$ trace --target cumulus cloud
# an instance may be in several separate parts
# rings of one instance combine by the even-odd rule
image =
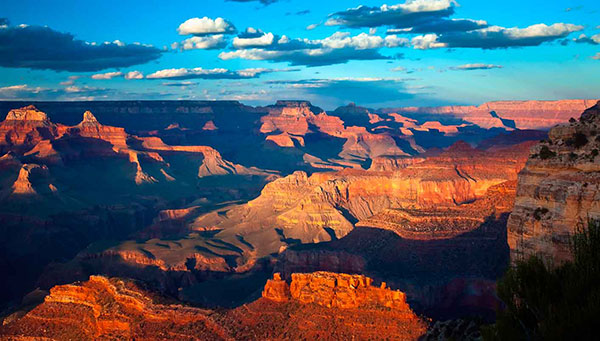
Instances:
[[[365,27],[374,28],[382,26],[392,27],[389,33],[409,32],[414,33],[441,33],[459,31],[468,31],[488,27],[487,22],[482,20],[462,19],[446,19],[454,13],[454,7],[458,5],[455,0],[408,0],[404,3],[390,6],[384,5],[377,7],[360,6],[331,14],[324,25],[331,26],[342,26],[356,28]]]
[[[600,34],[597,34],[590,37],[584,34],[582,34],[577,38],[573,39],[574,42],[579,43],[586,43],[594,45],[599,45],[600,43]]]
[[[543,43],[552,41],[567,37],[570,33],[582,30],[584,26],[561,23],[556,23],[552,25],[540,24],[532,25],[525,28],[506,28],[498,26],[493,26],[483,29],[475,30],[467,32],[452,32],[440,35],[432,34],[417,36],[412,39],[413,47],[417,49],[425,49],[449,47],[450,48],[476,48],[489,49],[534,46],[538,46]]]
[[[224,35],[220,34],[219,35],[201,36],[194,36],[184,40],[180,44],[175,43],[172,47],[176,48],[180,48],[183,50],[204,49],[203,50],[219,49],[223,48],[227,45],[227,41],[224,39]]]
[[[234,42],[234,47],[239,49],[232,51],[222,52],[218,57],[224,60],[236,59],[259,60],[265,60],[275,62],[287,62],[293,65],[321,66],[348,62],[350,60],[362,60],[391,59],[379,53],[378,49],[385,47],[392,47],[409,46],[409,40],[395,35],[391,35],[384,37],[362,33],[352,37],[349,32],[337,32],[330,36],[320,40],[298,39],[291,39],[286,36],[279,36],[260,31],[260,35],[255,38],[241,38]]]
[[[96,74],[92,75],[91,78],[97,80],[106,80],[111,79],[115,77],[118,77],[122,75],[122,72],[107,72],[109,73]]]
[[[177,30],[180,35],[193,35],[200,36],[216,34],[230,34],[235,32],[236,30],[234,25],[228,21],[220,17],[213,19],[206,17],[201,18],[195,17],[196,18],[191,18],[180,24]]]
[[[464,71],[473,70],[496,69],[502,68],[504,67],[500,65],[490,64],[477,63],[473,63],[471,64],[466,64],[454,67],[450,67],[450,69],[455,70],[460,70]]]
[[[321,24],[311,24],[307,26],[306,29],[307,30],[313,30],[319,26]]]
[[[0,100],[12,100],[19,99],[24,100],[28,99],[43,100],[83,100],[93,100],[99,98],[105,98],[110,94],[114,93],[114,91],[105,88],[69,86],[64,88],[56,88],[34,87],[25,84],[1,87],[0,88]]]
[[[364,27],[393,26],[399,28],[418,26],[422,23],[441,18],[451,16],[454,12],[454,5],[457,3],[453,0],[408,0],[404,3],[390,6],[388,5],[383,5],[379,7],[360,6],[331,14],[330,17],[325,24],[329,26]]]
[[[124,78],[128,80],[139,79],[143,79],[144,77],[142,73],[138,71],[130,71],[125,74]]]
[[[260,35],[251,35],[249,32],[242,36],[235,37],[233,41],[233,46],[237,48],[244,48],[255,47],[268,46],[273,44],[275,37],[272,33],[268,33],[260,32]]]
[[[600,60],[600,52],[596,53],[597,54],[591,57],[591,58],[595,60]]]
[[[137,44],[125,44],[119,41],[97,44],[75,39],[73,35],[56,31],[48,27],[19,25],[0,27],[0,66],[16,68],[45,69],[60,71],[70,71],[74,72],[87,71],[98,71],[109,68],[126,67],[145,63],[159,58],[163,54],[160,50],[152,46]]]
[[[435,34],[425,34],[427,35],[417,36],[412,38],[411,43],[415,49],[422,49],[420,50],[439,48],[447,47],[447,44],[438,41],[438,36]]]
[[[297,69],[284,69],[280,70],[276,69],[256,68],[252,68],[235,71],[222,68],[206,69],[199,67],[197,68],[176,68],[160,70],[146,76],[147,79],[176,79],[180,80],[191,79],[247,79],[256,78],[265,73],[297,71]]]

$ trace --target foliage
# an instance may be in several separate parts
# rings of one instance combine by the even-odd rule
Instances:
[[[571,248],[573,260],[557,266],[545,263],[541,258],[533,256],[526,260],[517,262],[515,266],[509,269],[502,279],[498,282],[498,295],[505,304],[505,308],[500,311],[495,325],[482,328],[482,334],[485,340],[590,340],[597,339],[596,325],[600,312],[600,221],[590,221],[587,228],[581,229],[572,237]]]
[[[541,159],[543,160],[551,158],[556,156],[556,153],[555,153],[548,148],[547,146],[543,146],[541,149],[539,154]]]

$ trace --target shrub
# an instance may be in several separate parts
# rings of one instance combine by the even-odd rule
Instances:
[[[590,221],[587,228],[578,230],[571,240],[571,250],[574,260],[555,267],[547,264],[541,258],[534,256],[524,261],[518,261],[514,267],[510,268],[498,283],[498,295],[505,304],[505,308],[498,313],[496,324],[482,328],[482,334],[485,340],[592,340],[597,339],[596,325],[600,311],[600,243],[600,221]]]
[[[547,146],[543,146],[540,150],[540,151],[539,155],[542,160],[544,160],[555,157],[556,155],[556,153],[555,153],[548,148]]]

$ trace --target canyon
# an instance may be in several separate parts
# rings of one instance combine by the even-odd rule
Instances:
[[[268,339],[310,339],[322,337],[333,338],[365,338],[374,337],[384,330],[391,340],[416,340],[425,333],[425,323],[414,314],[405,302],[402,292],[371,286],[372,280],[363,276],[354,276],[330,273],[295,274],[291,287],[305,286],[299,289],[305,295],[291,298],[282,301],[270,294],[276,284],[277,276],[266,284],[264,297],[235,309],[220,311],[182,306],[165,298],[149,293],[138,284],[123,279],[92,276],[84,282],[53,287],[42,303],[28,311],[20,311],[4,319],[0,334],[4,338],[103,339],[168,339],[193,340],[202,339],[229,340],[253,338]],[[324,305],[320,299],[334,290],[336,291],[336,305]],[[316,297],[318,301],[306,301],[304,296]],[[358,298],[364,304],[356,304]],[[305,292],[309,286],[312,292]]]
[[[580,229],[586,227],[589,219],[600,219],[600,159],[599,155],[600,146],[600,102],[583,112],[578,120],[573,120],[568,124],[558,126],[550,130],[548,139],[536,145],[525,167],[519,175],[518,187],[514,209],[508,222],[508,240],[511,250],[511,259],[516,260],[536,254],[556,262],[562,262],[571,258],[569,245],[571,236]]]
[[[374,338],[375,325],[399,339],[418,339],[427,326],[416,314],[440,320],[476,315],[491,321],[499,305],[494,284],[511,259],[541,253],[558,260],[568,259],[568,237],[589,218],[598,217],[598,105],[589,100],[492,102],[476,107],[406,108],[370,109],[352,103],[328,112],[305,101],[282,101],[263,107],[250,107],[234,101],[143,101],[36,103],[0,102],[7,115],[0,128],[0,270],[7,280],[0,285],[4,322],[0,335],[65,338],[144,337],[156,332],[160,337],[232,339],[252,337],[273,338],[316,338],[335,328],[338,337]],[[57,312],[66,314],[62,321],[55,318]],[[588,108],[578,121],[570,120]]]

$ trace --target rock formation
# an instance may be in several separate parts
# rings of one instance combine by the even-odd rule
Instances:
[[[208,311],[171,304],[157,304],[149,297],[149,293],[144,292],[131,283],[116,279],[109,279],[99,276],[92,276],[85,283],[63,285],[52,288],[49,295],[45,298],[43,303],[11,323],[6,324],[0,330],[0,336],[8,338],[95,339],[225,339],[229,337],[226,331],[215,323]]]
[[[21,195],[36,195],[37,193],[32,184],[30,178],[33,171],[39,169],[39,170],[47,172],[47,167],[34,164],[24,164],[21,168],[17,179],[12,186],[12,194]]]
[[[557,101],[502,101],[485,103],[479,106],[456,106],[434,107],[411,107],[388,109],[383,110],[384,112],[413,113],[447,115],[459,118],[485,128],[499,127],[525,129],[548,129],[558,124],[566,122],[572,117],[576,117],[585,109],[595,104],[596,100],[561,100]]]
[[[508,237],[512,259],[519,259],[535,253],[559,262],[571,258],[568,246],[570,238],[579,228],[586,226],[588,219],[600,217],[600,135],[600,102],[584,112],[579,120],[553,128],[549,134],[549,139],[535,146],[525,167],[519,175],[515,205],[508,224]]]
[[[92,276],[85,282],[53,287],[42,303],[28,312],[20,311],[5,319],[0,329],[0,337],[7,339],[173,339],[183,340],[288,339],[319,339],[324,338],[347,339],[372,339],[383,333],[391,340],[416,340],[426,332],[426,325],[408,307],[401,292],[367,286],[368,278],[340,274],[321,273],[297,275],[296,279],[307,280],[300,296],[305,300],[314,295],[316,303],[289,301],[276,302],[268,298],[263,298],[235,309],[214,311],[204,309],[182,306],[143,289],[137,284],[121,279]],[[320,295],[332,293],[335,288],[335,304],[328,307],[320,300]]]
[[[211,121],[207,121],[204,125],[202,129],[202,130],[209,131],[213,131],[218,130],[218,128],[212,120]]]
[[[126,133],[124,128],[107,126],[100,124],[94,115],[90,111],[86,111],[83,116],[83,120],[76,126],[70,129],[69,128],[69,133],[74,135],[106,141],[112,144],[115,151],[122,149],[127,149],[127,142],[128,134]]]
[[[21,146],[28,148],[45,139],[52,139],[58,137],[61,129],[52,123],[44,112],[39,111],[35,106],[31,105],[23,108],[10,110],[4,121],[0,123],[0,147],[7,148],[12,146],[16,147]]]
[[[391,309],[402,310],[409,314],[413,313],[406,302],[406,295],[400,291],[387,288],[385,282],[379,287],[375,287],[371,278],[361,275],[340,274],[328,272],[316,272],[314,273],[295,273],[291,275],[291,282],[288,286],[286,281],[282,280],[280,273],[275,273],[273,279],[268,281],[262,294],[263,297],[279,302],[283,302],[291,300],[306,304],[312,303],[329,308],[333,307],[337,308],[386,307]]]

